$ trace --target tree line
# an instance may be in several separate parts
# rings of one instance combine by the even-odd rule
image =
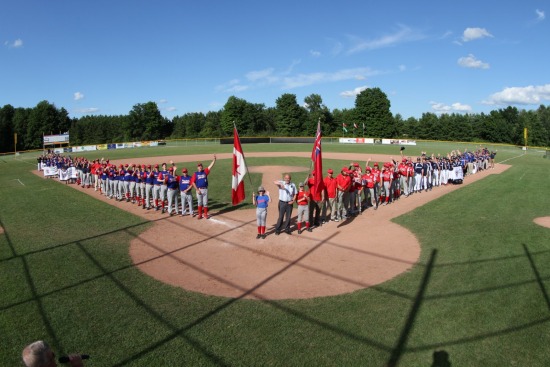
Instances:
[[[241,136],[314,136],[319,120],[322,127],[323,136],[337,136],[461,141],[480,141],[492,143],[524,144],[524,128],[528,128],[528,146],[550,146],[550,107],[542,105],[536,110],[519,110],[515,107],[494,110],[487,114],[445,114],[425,113],[419,118],[411,117],[405,120],[400,114],[393,115],[390,111],[391,104],[386,94],[378,88],[369,88],[357,95],[354,108],[329,110],[324,104],[320,95],[312,94],[299,104],[295,94],[283,94],[276,101],[275,107],[267,107],[263,104],[255,104],[231,95],[221,111],[189,113],[169,119],[162,116],[156,102],[137,103],[127,115],[112,116],[102,115],[90,115],[72,119],[64,108],[58,108],[47,101],[40,101],[35,108],[16,108],[8,104],[0,108],[0,152],[11,152],[15,150],[13,134],[17,133],[17,151],[42,148],[42,135],[70,132],[71,145],[88,145],[121,142],[187,138],[217,138],[231,136],[235,125]]]

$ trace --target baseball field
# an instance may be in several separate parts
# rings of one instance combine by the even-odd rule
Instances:
[[[459,187],[442,188],[403,199],[374,212],[370,209],[347,223],[325,225],[305,235],[270,235],[264,240],[255,240],[255,216],[249,195],[262,183],[277,201],[277,189],[268,179],[291,170],[295,183],[305,178],[310,166],[310,144],[258,144],[242,145],[251,172],[246,180],[247,203],[231,206],[232,145],[201,144],[182,146],[170,144],[161,147],[108,151],[108,159],[117,162],[163,162],[171,157],[179,168],[187,166],[191,173],[199,159],[207,165],[215,152],[219,158],[209,177],[210,220],[197,221],[189,217],[170,217],[100,197],[92,189],[84,190],[36,175],[36,153],[0,157],[0,333],[0,366],[18,366],[22,347],[37,339],[47,340],[58,355],[73,352],[90,354],[87,366],[543,366],[550,365],[550,230],[547,226],[550,215],[550,162],[539,150],[502,146],[488,146],[497,151],[495,172],[484,172]],[[323,144],[323,167],[337,170],[355,160],[364,165],[367,156],[381,159],[400,156],[398,147]],[[404,151],[414,158],[422,152],[445,154],[454,149],[476,149],[480,145],[425,142]],[[268,231],[272,225],[277,203],[269,207]],[[107,151],[85,153],[91,159],[107,156]]]

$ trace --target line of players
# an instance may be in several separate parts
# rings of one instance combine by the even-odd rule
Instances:
[[[327,176],[323,178],[324,188],[321,193],[316,193],[313,185],[314,181],[311,174],[305,183],[309,188],[309,222],[315,226],[331,221],[337,222],[359,214],[371,206],[376,210],[380,206],[385,206],[397,200],[401,197],[407,197],[413,194],[431,190],[435,187],[452,183],[461,183],[462,177],[470,175],[485,169],[494,168],[494,159],[496,152],[481,151],[467,152],[453,151],[445,157],[432,155],[428,156],[424,153],[414,161],[410,157],[404,158],[401,150],[401,161],[397,162],[392,158],[381,167],[375,162],[371,168],[369,158],[363,171],[358,163],[352,163],[347,167],[343,167],[336,177],[332,169],[328,169]],[[461,173],[460,179],[456,179],[455,170],[458,166]]]
[[[85,187],[92,187],[101,194],[111,199],[128,202],[139,205],[144,209],[159,211],[173,215],[189,216],[210,219],[208,211],[208,175],[216,161],[216,155],[208,167],[204,168],[201,162],[197,164],[197,171],[190,175],[187,168],[183,168],[179,176],[174,162],[170,160],[170,167],[165,163],[152,165],[136,164],[126,164],[114,165],[107,161],[96,160],[90,165],[90,185],[81,185]],[[192,192],[193,188],[196,192],[197,212],[194,211]],[[181,203],[181,212],[177,203]]]

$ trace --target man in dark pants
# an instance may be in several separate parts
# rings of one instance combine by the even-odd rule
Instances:
[[[279,190],[279,202],[278,207],[279,211],[279,215],[275,229],[275,234],[278,236],[283,229],[287,234],[291,234],[290,227],[290,222],[293,205],[296,198],[297,192],[295,184],[291,182],[291,176],[285,173],[283,181],[279,180],[274,181],[274,184],[278,186]]]

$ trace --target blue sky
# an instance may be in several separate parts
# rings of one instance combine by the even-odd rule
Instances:
[[[547,17],[550,3],[544,0],[506,1],[481,0],[447,1],[337,1],[319,0],[239,1],[17,0],[4,0],[1,8],[3,16],[0,25],[0,106],[33,107],[43,99],[66,109],[72,118],[92,114],[114,115],[127,114],[135,104],[154,101],[167,118],[192,112],[219,111],[231,95],[271,108],[283,93],[295,94],[300,105],[311,93],[319,94],[329,110],[353,108],[356,94],[366,88],[378,87],[389,96],[392,114],[419,118],[424,112],[445,113],[481,113],[511,105],[523,109],[535,109],[541,104],[550,105],[550,26]]]

